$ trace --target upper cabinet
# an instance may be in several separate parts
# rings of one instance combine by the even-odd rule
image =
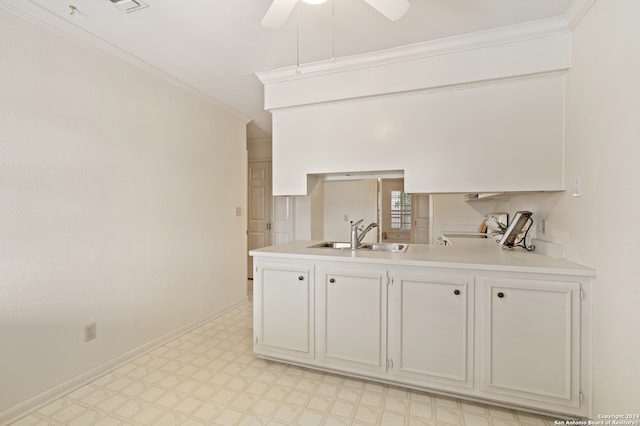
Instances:
[[[273,115],[273,190],[275,195],[303,195],[309,192],[308,176],[318,174],[396,170],[404,171],[405,191],[412,193],[547,191],[564,190],[564,158],[566,75],[570,62],[570,34],[556,33],[542,36],[487,40],[460,46],[430,44],[417,53],[415,49],[401,57],[395,50],[386,61],[378,58],[374,64],[337,63],[323,70],[287,74],[283,70],[258,75],[265,84],[265,105]]]

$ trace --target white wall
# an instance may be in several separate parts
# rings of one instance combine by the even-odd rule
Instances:
[[[372,222],[377,222],[377,181],[373,179],[364,179],[360,180],[322,181],[317,184],[323,186],[322,194],[323,216],[323,235],[321,239],[336,241],[349,241],[351,228],[350,221],[356,221],[363,219],[362,226],[366,226]],[[376,236],[378,229],[370,230],[363,241],[372,242],[377,241]]]
[[[487,215],[493,213],[507,213],[510,223],[516,211],[523,210],[532,211],[534,222],[530,230],[528,236],[556,242],[553,233],[553,220],[548,219],[556,208],[559,200],[563,196],[564,192],[533,192],[531,193],[508,194],[471,201],[465,201],[465,194],[433,194],[433,215],[435,235],[436,239],[442,231],[442,226],[445,225],[449,230],[460,224],[460,231],[464,225],[478,226]],[[546,233],[542,233],[541,219],[547,221]]]
[[[272,142],[271,138],[251,138],[247,139],[248,159],[249,162],[272,161]]]
[[[479,211],[473,203],[464,202],[464,195],[460,194],[433,194],[431,200],[432,200],[434,240],[438,238],[444,231],[455,232],[478,232],[481,224],[487,212]]]
[[[235,217],[236,205],[246,212],[246,174],[245,121],[154,79],[110,57],[87,50],[0,10],[0,279],[0,423],[84,381],[132,355],[246,299],[246,217]],[[83,326],[93,321],[97,326],[97,340],[83,343]]]
[[[301,219],[299,223],[301,227],[306,226],[310,233],[310,239],[324,239],[324,185],[319,181],[314,187],[309,196],[300,196],[294,197],[298,200],[302,200],[304,199],[308,200],[309,208],[309,215],[306,219],[306,225],[305,223],[305,219]]]
[[[638,144],[640,140],[640,54],[640,28],[637,23],[640,12],[640,2],[633,0],[598,0],[573,31],[572,65],[569,76],[568,121],[568,139],[566,151],[567,188],[571,188],[574,176],[582,176],[583,196],[578,198],[572,197],[570,191],[565,192],[550,212],[548,224],[552,240],[565,244],[569,259],[597,268],[595,372],[595,413],[638,413],[640,409],[640,394],[638,388],[640,381],[640,340],[637,335],[640,328],[640,268],[638,243],[640,239],[640,229],[637,224],[640,207],[639,189]]]

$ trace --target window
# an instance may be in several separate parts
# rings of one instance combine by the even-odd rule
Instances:
[[[395,190],[391,190],[391,203],[390,210],[391,228],[395,230],[407,231],[411,231],[411,196],[401,191]]]
[[[380,179],[379,186],[379,207],[381,240],[387,242],[404,242],[409,243],[414,225],[414,218],[412,218],[412,196],[404,192],[404,178],[390,178],[388,179]]]

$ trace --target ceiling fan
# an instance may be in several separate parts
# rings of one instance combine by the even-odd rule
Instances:
[[[278,29],[285,23],[295,6],[298,0],[274,0],[264,17],[261,23],[263,27],[270,29]],[[391,21],[395,21],[401,18],[406,12],[410,5],[409,0],[363,0],[368,4]],[[301,0],[306,3],[313,4],[321,4],[327,0]]]

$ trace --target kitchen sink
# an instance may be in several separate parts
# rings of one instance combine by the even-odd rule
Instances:
[[[378,243],[370,244],[366,243],[361,245],[361,248],[365,250],[377,251],[394,252],[405,252],[408,248],[408,244],[390,243]]]
[[[408,248],[408,244],[388,243],[363,243],[355,250],[370,251],[399,252],[405,252]],[[350,243],[346,242],[339,242],[328,241],[316,244],[307,247],[310,248],[320,248],[343,249],[351,249]]]
[[[343,249],[350,249],[350,243],[348,242],[336,242],[326,241],[328,242],[324,242],[307,247],[310,248],[324,248]]]

